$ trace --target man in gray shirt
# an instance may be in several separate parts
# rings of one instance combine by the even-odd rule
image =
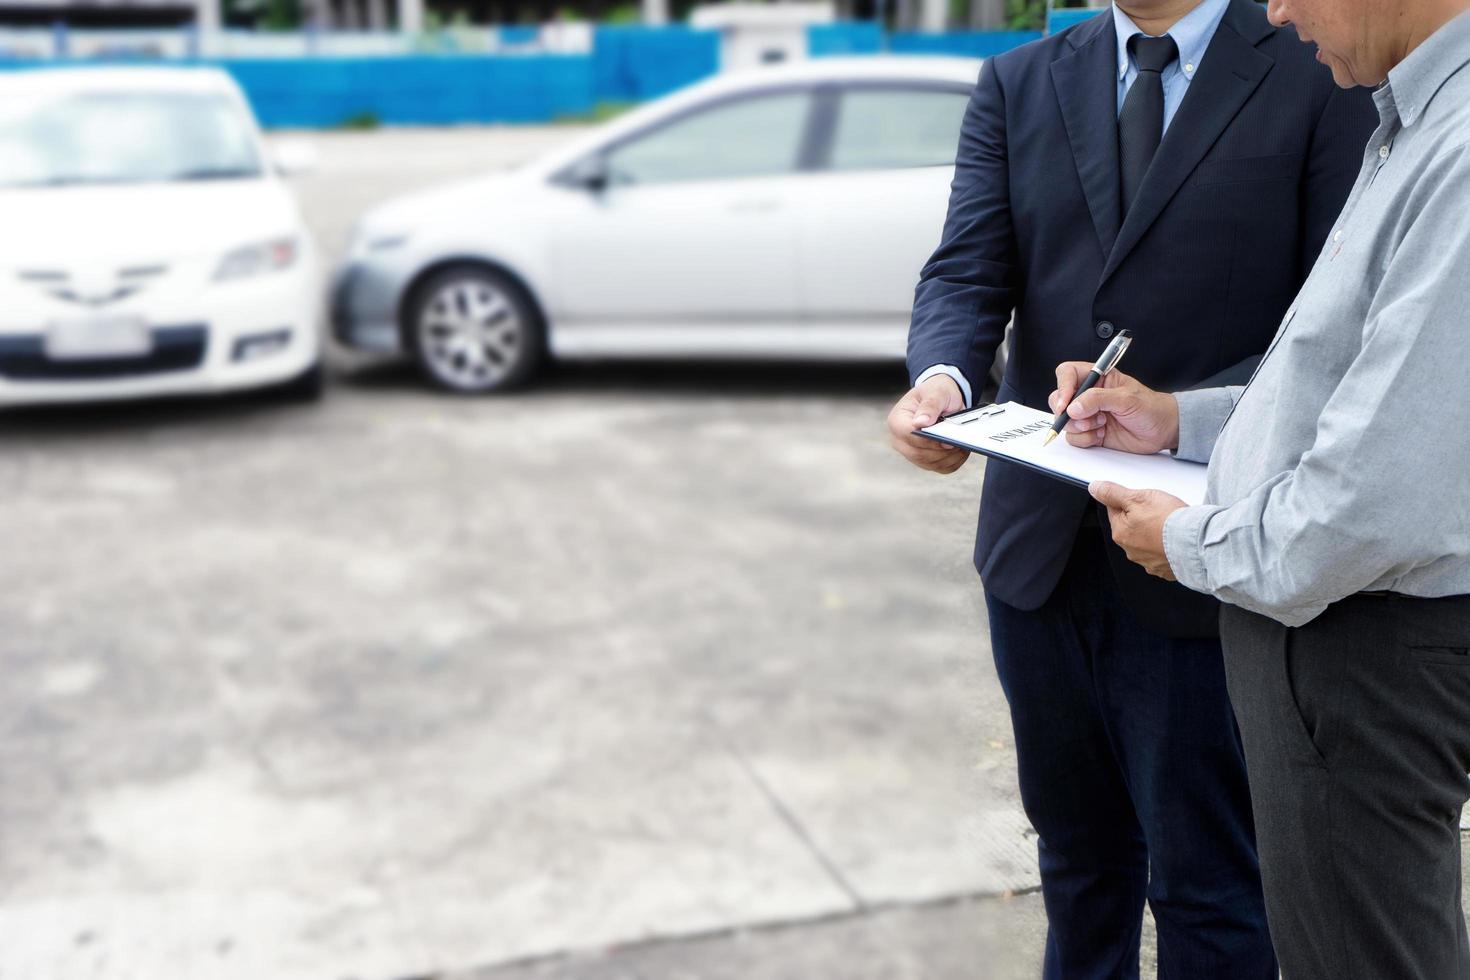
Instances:
[[[1207,504],[1192,507],[1162,492],[1095,484],[1093,494],[1108,506],[1115,540],[1145,569],[1226,601],[1221,623],[1228,685],[1245,746],[1272,937],[1286,978],[1470,978],[1470,948],[1461,903],[1459,812],[1470,793],[1470,363],[1470,14],[1465,0],[1271,0],[1270,17],[1317,44],[1340,86],[1372,85],[1381,120],[1347,203],[1266,355],[1247,386],[1162,394],[1119,375],[1073,402],[1067,436],[1073,444],[1176,454],[1210,463]],[[1088,364],[1060,366],[1053,408],[1067,400]]]

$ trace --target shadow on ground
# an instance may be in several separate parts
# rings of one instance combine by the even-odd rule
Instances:
[[[652,397],[702,395],[765,397],[777,395],[836,397],[870,397],[901,393],[906,382],[903,366],[894,364],[844,363],[801,364],[788,362],[620,361],[552,364],[530,387],[501,395],[469,397],[522,397],[539,393],[562,394],[642,393]],[[399,360],[367,362],[342,368],[336,379],[344,386],[359,390],[434,391],[413,364]]]

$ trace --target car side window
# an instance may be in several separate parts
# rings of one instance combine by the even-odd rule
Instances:
[[[613,183],[650,184],[683,181],[748,177],[786,173],[796,170],[811,97],[809,92],[801,91],[748,97],[720,103],[693,112],[607,152],[608,170]]]
[[[970,94],[956,90],[875,87],[848,89],[841,94],[832,137],[829,167],[835,170],[883,169],[949,165],[954,163],[963,116]]]

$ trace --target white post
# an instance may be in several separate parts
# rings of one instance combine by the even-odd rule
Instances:
[[[970,28],[980,30],[992,30],[1004,28],[1006,21],[1005,0],[971,0],[970,9]]]
[[[398,28],[401,32],[416,36],[423,31],[423,19],[424,9],[423,0],[398,0]]]
[[[221,23],[221,7],[223,0],[197,0],[196,6],[195,25],[201,35],[211,34],[219,30]]]
[[[921,0],[920,23],[920,30],[932,32],[942,32],[946,27],[948,0]]]
[[[645,26],[662,26],[668,22],[668,5],[667,0],[641,0],[642,8],[642,21]]]

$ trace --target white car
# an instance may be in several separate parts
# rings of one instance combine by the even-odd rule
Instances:
[[[270,386],[304,398],[319,394],[321,381],[320,277],[316,253],[292,194],[278,170],[308,164],[309,149],[297,146],[292,159],[272,160],[241,91],[225,73],[209,68],[107,68],[0,72],[0,370],[0,405],[218,392]]]
[[[902,359],[917,277],[941,237],[963,112],[980,70],[980,60],[945,57],[858,57],[822,59],[725,73],[638,108],[547,155],[510,171],[389,201],[362,216],[331,292],[335,338],[352,348],[413,354],[429,378],[452,391],[487,391],[529,379],[546,357],[727,357],[817,359]]]

